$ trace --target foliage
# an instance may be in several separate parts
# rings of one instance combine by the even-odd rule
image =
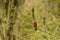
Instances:
[[[1,14],[0,19],[0,30],[1,36],[0,34],[1,39],[0,40],[6,39],[7,36],[7,32],[9,28],[9,19],[10,21],[9,17],[11,17],[11,6],[14,1],[16,7],[17,4],[18,8],[17,6],[12,13],[14,18],[15,23],[13,27],[13,29],[11,33],[11,35],[14,35],[15,36],[15,40],[59,40],[60,36],[60,27],[59,29],[60,25],[59,27],[60,23],[60,17],[59,18],[56,16],[60,16],[60,6],[59,3],[60,5],[60,0],[34,0],[36,1],[31,0],[27,1],[29,0],[3,0],[5,1],[0,0],[0,16]],[[38,25],[36,26],[38,26],[38,30],[35,31],[33,26],[33,22],[32,14],[33,13],[34,13],[33,17],[34,16],[36,20]],[[43,21],[44,21],[43,17],[47,18],[46,19],[45,22],[46,22],[44,26]],[[10,38],[13,40],[13,36]],[[29,9],[29,10],[26,9],[30,8]],[[4,22],[5,19],[6,22]],[[4,7],[5,4],[5,9]]]

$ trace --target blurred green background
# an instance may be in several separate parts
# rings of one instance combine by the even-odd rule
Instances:
[[[60,0],[0,0],[0,40],[60,40]],[[34,30],[33,23],[34,21],[32,15],[32,9],[34,6],[34,13],[35,19],[37,22],[38,29],[36,30]],[[13,4],[14,2],[15,4],[16,5]],[[11,18],[12,15],[13,18]],[[10,23],[12,23],[12,27],[11,24]],[[45,21],[45,23],[43,22]],[[44,19],[45,17],[45,20]],[[14,21],[11,21],[12,20]]]

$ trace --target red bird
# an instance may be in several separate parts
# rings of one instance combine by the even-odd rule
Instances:
[[[36,31],[37,29],[37,23],[35,22],[34,21],[33,25],[35,29]]]

